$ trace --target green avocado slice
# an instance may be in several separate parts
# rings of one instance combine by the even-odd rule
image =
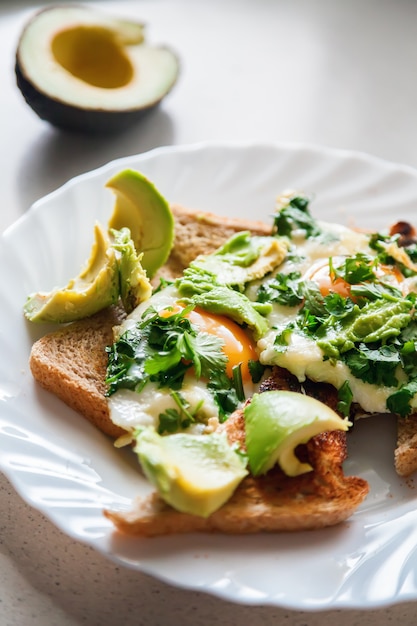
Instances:
[[[138,432],[135,449],[144,472],[149,480],[157,489],[162,499],[179,511],[207,517],[219,508],[230,498],[237,486],[247,474],[245,459],[228,444],[225,434],[214,433],[206,434],[178,433],[161,437],[152,427]]]
[[[114,176],[106,184],[116,195],[116,201],[113,213],[108,224],[109,228],[119,230],[123,227],[129,228],[131,236],[138,254],[143,254],[141,263],[150,278],[166,262],[173,244],[174,236],[174,220],[168,203],[149,179],[139,172],[127,168]]]
[[[351,424],[340,416],[327,406],[313,398],[299,393],[288,391],[270,391],[254,395],[244,410],[247,455],[251,471],[255,476],[267,473],[277,462],[287,476],[294,476],[313,470],[309,464],[301,462],[295,455],[295,450],[298,445],[306,442],[317,434],[330,430],[339,430],[346,431]]]
[[[110,244],[109,238],[100,225],[96,224],[94,229],[95,239],[91,251],[90,257],[86,265],[76,278],[70,280],[64,288],[56,288],[49,292],[39,292],[30,295],[24,305],[24,313],[27,319],[33,322],[43,322],[66,323],[87,317],[108,306],[117,302],[119,295],[119,272],[116,251]]]

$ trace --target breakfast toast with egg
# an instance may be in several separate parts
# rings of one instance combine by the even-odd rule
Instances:
[[[350,516],[366,495],[368,487],[362,479],[344,476],[342,466],[346,453],[346,437],[344,433],[314,437],[303,452],[309,455],[314,471],[301,477],[289,478],[277,469],[263,478],[248,478],[244,480],[228,503],[207,519],[175,511],[155,495],[139,504],[129,513],[105,512],[118,528],[129,533],[148,535],[198,531],[249,533],[263,531],[317,528],[338,523]],[[105,382],[107,359],[105,349],[113,340],[112,328],[121,322],[124,316],[122,309],[112,306],[89,318],[73,323],[38,340],[33,346],[30,358],[30,366],[34,377],[42,387],[53,393],[113,439],[125,432],[111,421],[107,402]],[[210,254],[236,232],[248,230],[255,234],[266,235],[271,234],[271,226],[258,222],[220,217],[216,215],[173,206],[172,210],[175,221],[175,240],[169,259],[152,282],[156,285],[161,277],[170,280],[178,276],[198,254]],[[412,416],[406,420],[399,418],[398,443],[395,455],[396,470],[401,475],[407,475],[417,469],[417,419]],[[329,403],[333,393],[325,386],[313,382],[309,390],[303,389],[303,393],[310,393]],[[242,420],[238,418],[227,420],[228,428],[238,425],[230,439],[242,437]],[[290,383],[281,376],[281,389]]]

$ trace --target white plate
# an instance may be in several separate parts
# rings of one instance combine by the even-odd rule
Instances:
[[[269,219],[277,193],[291,187],[315,195],[312,209],[318,218],[378,228],[398,219],[417,220],[417,171],[365,155],[302,145],[201,145],[159,149],[117,161],[77,178],[35,204],[1,239],[0,330],[2,353],[0,361],[0,467],[24,499],[49,517],[62,531],[100,551],[118,563],[143,571],[177,586],[203,591],[240,603],[278,605],[303,610],[313,610],[344,607],[369,608],[417,598],[417,493],[412,487],[412,480],[400,480],[392,469],[396,427],[390,418],[373,418],[358,425],[350,438],[350,455],[346,472],[359,474],[371,482],[370,496],[348,523],[322,531],[249,537],[200,535],[144,540],[116,536],[101,511],[104,506],[129,507],[130,500],[146,488],[132,460],[79,416],[34,384],[27,366],[31,343],[48,329],[25,323],[21,309],[28,293],[64,284],[87,258],[92,241],[92,226],[96,219],[106,224],[113,207],[113,195],[103,186],[114,173],[126,167],[139,169],[151,178],[170,201],[223,214]]]

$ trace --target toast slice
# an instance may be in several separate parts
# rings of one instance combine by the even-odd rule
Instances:
[[[249,534],[265,532],[312,530],[338,524],[349,518],[367,495],[369,488],[368,484],[363,478],[344,475],[342,465],[347,456],[346,432],[333,431],[319,434],[297,449],[298,458],[311,464],[313,471],[296,477],[288,477],[277,467],[260,477],[246,477],[240,484],[230,499],[218,510],[207,518],[176,511],[168,505],[156,494],[135,501],[132,509],[127,512],[105,510],[104,514],[122,532],[132,535],[151,537],[161,535],[197,532],[218,532],[236,534]],[[245,450],[245,430],[243,412],[240,408],[217,430],[226,432],[230,444],[238,443],[241,449]],[[260,388],[260,392],[275,389],[286,389],[301,390],[300,385],[292,387],[293,381],[284,370],[277,368]],[[319,386],[323,394],[329,393],[330,404],[337,400],[337,392],[327,385]],[[315,396],[310,386],[305,392]]]
[[[332,431],[313,437],[307,445],[307,455],[315,471],[290,479],[277,468],[260,477],[246,477],[225,505],[207,518],[179,512],[167,505],[156,493],[142,499],[137,499],[129,512],[105,510],[104,514],[123,533],[148,537],[161,535],[197,532],[217,532],[235,534],[249,534],[265,532],[312,530],[338,524],[349,518],[368,493],[368,484],[364,479],[343,474],[342,463],[346,455],[346,441],[343,433]]]

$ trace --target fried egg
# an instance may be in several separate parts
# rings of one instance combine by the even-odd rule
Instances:
[[[359,404],[366,413],[385,412],[387,399],[394,392],[395,388],[367,383],[353,376],[348,366],[340,360],[326,359],[324,354],[313,338],[301,333],[291,332],[288,336],[288,344],[285,350],[277,350],[274,339],[296,319],[300,307],[292,307],[274,303],[268,318],[270,330],[258,342],[261,362],[266,365],[277,365],[290,371],[301,383],[307,378],[315,382],[332,384],[338,390],[347,380],[353,395],[353,401]],[[304,233],[292,237],[295,252],[278,268],[281,273],[300,272],[302,279],[314,282],[324,297],[332,293],[355,300],[351,293],[351,286],[333,270],[345,259],[362,252],[372,258],[376,258],[376,252],[369,247],[369,238],[365,233],[359,232],[341,225],[319,222],[322,233],[320,237],[306,238]],[[404,295],[412,291],[417,291],[415,278],[407,278],[395,267],[379,264],[372,269],[375,275],[386,283],[401,290]],[[417,397],[413,398],[410,405],[417,409]],[[397,251],[403,261],[402,251]],[[401,371],[398,377],[401,381]]]
[[[227,359],[226,374],[231,377],[234,366],[241,366],[241,374],[245,397],[250,397],[260,386],[253,383],[248,366],[249,360],[259,360],[256,344],[248,332],[232,320],[223,315],[213,314],[198,308],[189,312],[187,316],[193,326],[202,332],[218,337],[223,343],[222,350]],[[127,389],[120,389],[108,398],[111,419],[114,423],[130,432],[140,427],[153,426],[157,429],[160,415],[168,410],[178,408],[169,388],[162,388],[149,381],[140,393]],[[186,374],[180,392],[192,412],[198,408],[198,420],[187,429],[191,432],[207,432],[216,427],[218,423],[219,409],[207,385],[208,381],[196,378],[193,367]],[[156,293],[148,300],[135,309],[116,330],[115,341],[140,321],[145,311],[151,306],[163,317],[169,316],[183,308],[178,291],[174,286],[169,286]]]

